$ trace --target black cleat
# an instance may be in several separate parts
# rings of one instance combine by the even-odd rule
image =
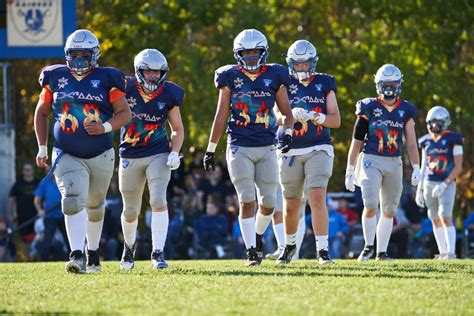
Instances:
[[[79,250],[76,250],[71,252],[69,258],[70,260],[66,263],[65,267],[67,272],[71,273],[80,274],[85,273],[84,262],[84,256],[83,252]]]
[[[263,235],[256,234],[256,249],[258,257],[259,263],[260,264],[263,259],[263,245],[262,241]]]
[[[317,252],[318,263],[322,265],[330,264],[334,263],[329,255],[328,250],[324,250],[322,249]]]
[[[247,250],[247,260],[245,264],[247,267],[260,265],[261,261],[258,256],[256,249],[257,248],[252,247],[248,249]]]
[[[366,245],[360,254],[357,260],[357,261],[361,262],[365,262],[374,257],[375,250],[373,245],[371,246]]]
[[[101,269],[99,254],[99,250],[98,249],[94,251],[92,250],[87,250],[87,259],[86,272],[89,273],[99,272]]]
[[[296,245],[286,245],[283,251],[276,261],[276,264],[281,265],[286,265],[290,263],[292,259],[296,252]]]
[[[125,270],[132,270],[134,267],[135,256],[136,246],[136,242],[134,243],[132,247],[128,247],[128,246],[124,241],[124,247],[122,257],[120,264],[122,269]]]
[[[376,261],[393,261],[394,259],[388,256],[387,252],[381,252],[377,253],[376,257]]]

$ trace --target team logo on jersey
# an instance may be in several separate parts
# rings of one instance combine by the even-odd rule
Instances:
[[[127,99],[128,105],[129,103],[130,108],[133,108],[135,105],[136,107],[137,101],[135,98],[131,97]]]
[[[298,88],[296,84],[292,84],[289,86],[290,94],[296,94],[298,90]]]
[[[322,84],[315,84],[315,86],[317,90],[318,91],[322,91]]]
[[[401,110],[399,111],[399,115],[402,119],[405,113],[405,111]]]
[[[62,78],[58,79],[58,88],[61,89],[68,85],[68,79],[64,77],[60,77]]]
[[[161,102],[157,102],[158,109],[162,110],[166,105],[165,103]]]
[[[380,117],[382,114],[382,110],[380,108],[376,108],[373,113],[374,117]]]
[[[233,154],[234,154],[238,151],[239,147],[240,146],[235,145],[231,145],[230,147],[232,155]]]
[[[235,88],[241,88],[243,85],[243,79],[239,78],[237,78],[234,80],[234,84]]]
[[[441,142],[441,143],[444,147],[446,145],[446,141],[444,138]]]
[[[91,83],[91,87],[95,88],[99,88],[100,80],[91,80],[90,83]]]
[[[128,159],[122,159],[122,168],[125,169],[129,166],[129,162],[130,163]]]
[[[271,79],[264,79],[263,82],[264,80],[264,85],[267,87],[269,87],[272,81]]]
[[[364,160],[364,166],[366,169],[370,167],[372,165],[372,161],[370,160]]]

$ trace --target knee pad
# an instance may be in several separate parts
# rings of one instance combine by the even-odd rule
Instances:
[[[396,213],[397,213],[398,207],[397,205],[389,205],[388,207],[387,205],[383,211],[383,213],[390,217],[395,217]]]
[[[70,216],[76,214],[85,208],[85,203],[81,203],[79,200],[77,195],[71,195],[64,197],[62,200],[62,210],[65,215],[69,215]]]
[[[364,204],[365,208],[370,209],[377,209],[378,205],[378,201],[376,200],[364,200]]]
[[[157,209],[165,207],[167,205],[166,196],[166,192],[164,195],[158,194],[151,196],[150,197],[150,204],[152,208],[153,209]]]
[[[238,193],[239,197],[239,202],[244,203],[249,203],[255,201],[255,189],[253,188],[248,188],[250,189],[245,189]]]
[[[274,208],[275,206],[276,199],[274,195],[266,195],[261,198],[261,205],[267,208]]]
[[[139,212],[134,209],[124,209],[124,210],[122,214],[123,218],[128,222],[133,222],[138,219]]]
[[[88,220],[92,222],[96,222],[101,221],[104,217],[105,209],[104,207],[100,207],[102,208],[88,209],[87,208]]]

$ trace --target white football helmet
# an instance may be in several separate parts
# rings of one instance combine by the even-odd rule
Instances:
[[[166,79],[169,69],[167,61],[164,55],[159,51],[155,49],[144,49],[134,57],[134,64],[135,76],[139,84],[151,91],[156,91],[163,83]],[[160,77],[158,78],[145,79],[145,78],[142,72],[144,70],[155,70],[160,71]]]
[[[97,38],[91,31],[84,29],[79,29],[74,32],[67,38],[66,43],[64,49],[65,53],[66,63],[68,67],[79,75],[81,75],[90,70],[96,66],[99,58],[100,57],[99,42]],[[69,54],[73,51],[80,51],[82,50],[86,50],[92,53],[91,57],[73,57]],[[89,62],[87,66],[85,62]]]
[[[449,111],[445,107],[441,106],[435,106],[428,111],[426,118],[427,127],[430,132],[437,134],[442,132],[447,129],[451,122]]]
[[[401,72],[395,65],[391,64],[386,64],[380,67],[374,77],[374,81],[376,85],[376,89],[377,93],[382,99],[386,100],[390,100],[398,98],[400,94],[403,80],[403,76]]]
[[[286,61],[287,62],[290,74],[300,81],[303,81],[308,79],[312,76],[316,74],[316,67],[319,57],[318,57],[316,48],[307,40],[298,40],[289,47],[287,54]],[[301,72],[297,72],[294,67],[294,64],[301,63],[306,63],[308,62],[312,63],[308,71]]]
[[[264,34],[257,30],[253,29],[245,29],[237,35],[233,42],[233,46],[234,56],[240,66],[245,69],[249,71],[257,70],[265,64],[266,59],[268,55],[268,43],[266,38]],[[242,57],[241,52],[246,50],[261,50],[261,54],[255,58],[254,56],[248,57]],[[256,61],[256,65],[249,65],[248,62],[251,61]]]

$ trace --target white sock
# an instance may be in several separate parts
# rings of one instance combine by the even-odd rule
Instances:
[[[248,249],[252,247],[256,247],[256,240],[255,223],[255,219],[254,217],[242,219],[239,215],[239,222],[246,249]]]
[[[167,235],[169,220],[168,210],[167,210],[157,212],[152,210],[151,228],[152,238],[152,242],[153,250],[159,250],[163,251]]]
[[[317,251],[322,250],[328,250],[328,235],[323,235],[321,236],[315,236],[316,244]]]
[[[84,252],[84,244],[86,239],[87,227],[87,214],[85,209],[73,215],[65,215],[65,224],[67,232],[70,247],[72,251],[79,250]]]
[[[386,252],[388,247],[389,242],[392,231],[393,225],[393,218],[388,218],[382,215],[381,214],[377,227],[377,253],[384,252]]]
[[[258,211],[256,215],[255,226],[255,230],[257,234],[261,235],[265,234],[264,233],[271,221],[273,216],[273,213],[269,215],[264,215],[259,212]]]
[[[444,227],[442,226],[438,227],[433,229],[435,230],[433,230],[435,238],[439,251],[440,254],[446,254],[447,252],[447,245],[446,240]]]
[[[122,232],[123,230],[124,239],[127,246],[132,247],[136,240],[136,233],[138,224],[138,220],[136,219],[132,222],[127,222],[123,216],[121,216]]]
[[[297,241],[297,233],[293,234],[286,234],[285,237],[285,241],[287,245],[296,245]]]
[[[362,216],[362,222],[363,232],[365,243],[365,245],[372,246],[374,245],[374,241],[376,232],[377,223],[376,216],[375,216],[368,218],[369,217]]]
[[[445,227],[445,235],[447,243],[447,253],[455,254],[456,233],[454,226],[448,226],[450,227]]]
[[[101,220],[96,222],[93,222],[89,220],[87,222],[87,249],[95,251],[99,248],[102,230],[104,219]]]
[[[301,247],[305,234],[306,225],[305,222],[305,218],[303,217],[302,216],[299,220],[297,231],[297,252],[298,254]]]
[[[285,238],[284,227],[283,223],[281,223],[273,225],[273,229],[274,233],[278,246],[279,247],[284,247],[285,243]]]

